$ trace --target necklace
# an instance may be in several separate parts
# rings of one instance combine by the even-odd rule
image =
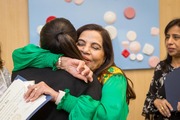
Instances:
[[[180,64],[173,62],[170,64],[174,67],[172,68],[179,68],[180,66]]]

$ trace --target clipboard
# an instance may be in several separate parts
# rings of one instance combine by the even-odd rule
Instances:
[[[177,111],[177,107],[178,103],[180,100],[180,68],[177,68],[175,69],[171,72],[166,75],[165,81],[164,86],[165,84],[165,92],[167,101],[170,103],[173,108],[173,111]]]
[[[24,92],[23,91],[28,88],[27,87],[24,82],[26,81],[29,82],[26,79],[18,75],[11,84],[0,99],[0,108],[1,106],[0,113],[0,119],[13,119],[24,120],[24,119],[28,120],[42,107],[49,101],[50,101],[52,97],[48,95],[43,95],[35,101],[31,103],[26,103],[23,97]]]

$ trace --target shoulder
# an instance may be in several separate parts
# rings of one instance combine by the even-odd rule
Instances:
[[[103,83],[103,84],[107,82],[110,78],[112,78],[117,77],[115,78],[119,77],[117,78],[121,77],[125,77],[122,70],[116,66],[110,66],[112,67],[108,68],[107,72],[108,70],[108,73],[103,74],[103,80],[104,78]]]
[[[170,64],[165,63],[165,61],[160,61],[156,66],[154,71],[156,72],[157,71],[162,71],[167,72],[163,69],[167,68],[166,69],[171,71],[173,68]]]
[[[29,44],[23,47],[18,48],[13,51],[14,53],[19,52],[30,52],[35,50],[39,50],[43,49],[38,46],[33,44]]]
[[[123,74],[122,70],[116,66],[111,66],[108,70],[109,73],[112,74]]]

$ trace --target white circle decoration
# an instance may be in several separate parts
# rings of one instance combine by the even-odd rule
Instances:
[[[138,61],[142,61],[144,58],[144,56],[143,55],[139,53],[140,54],[137,54],[136,58]]]
[[[132,53],[133,54],[130,54],[129,58],[131,58],[129,59],[133,61],[136,60],[136,55]]]
[[[154,46],[150,44],[146,43],[145,44],[143,48],[142,52],[147,55],[152,55],[154,51]]]
[[[44,25],[39,25],[37,28],[37,33],[40,34],[41,30],[43,26]]]
[[[128,31],[127,36],[127,37],[129,41],[133,41],[136,40],[137,36],[136,32],[132,31]]]
[[[108,24],[112,24],[116,21],[116,17],[117,18],[115,13],[111,11],[109,11],[105,13],[104,16],[104,21]]]
[[[110,25],[108,26],[105,27],[105,28],[109,33],[112,40],[116,38],[117,36],[117,30],[114,26]]]

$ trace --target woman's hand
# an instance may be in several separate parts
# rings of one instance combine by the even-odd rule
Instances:
[[[85,63],[84,61],[80,60],[67,57],[61,57],[60,68],[65,70],[71,74],[75,77],[85,81],[87,83],[88,81],[92,82],[93,80],[93,73],[90,69]]]
[[[180,102],[178,102],[177,109],[179,113],[180,111]]]
[[[28,86],[28,90],[24,95],[25,100],[28,102],[32,101],[30,102],[32,102],[39,98],[41,95],[46,94],[52,96],[52,101],[53,101],[55,102],[59,93],[55,91],[51,88],[44,82],[39,82],[39,83],[34,85],[30,85]]]
[[[171,116],[171,112],[169,112],[173,110],[173,109],[169,102],[165,99],[155,99],[154,102],[155,107],[157,108],[162,115],[166,117],[170,117]]]

